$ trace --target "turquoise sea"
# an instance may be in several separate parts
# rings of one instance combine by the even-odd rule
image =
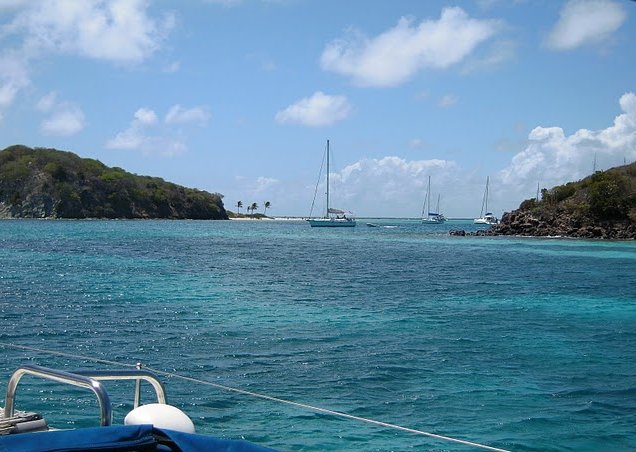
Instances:
[[[636,243],[522,238],[450,237],[449,228],[474,229],[468,221],[425,226],[414,220],[371,220],[380,227],[366,227],[364,219],[353,229],[312,229],[303,221],[19,221],[0,221],[0,369],[0,405],[4,405],[5,384],[13,370],[24,363],[67,369],[112,367],[93,358],[131,365],[137,362],[154,369],[411,428],[517,451],[636,451]],[[199,432],[247,440],[284,451],[332,451],[474,450],[464,446],[253,397],[172,377],[164,379],[170,402],[191,415]],[[17,409],[38,409],[57,427],[98,425],[97,405],[91,395],[25,377],[18,388]],[[113,383],[111,395],[118,423],[130,407],[132,388]],[[64,355],[15,348],[5,344],[55,351]]]

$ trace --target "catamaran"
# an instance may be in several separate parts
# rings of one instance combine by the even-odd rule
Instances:
[[[428,182],[428,186],[427,193],[424,204],[422,212],[422,224],[440,224],[445,222],[446,220],[445,216],[439,212],[439,196],[438,194],[437,207],[435,212],[431,211],[430,203],[431,185],[431,178],[429,175]]]
[[[493,213],[488,211],[488,206],[489,184],[489,177],[487,177],[486,186],[482,202],[482,206],[479,218],[474,218],[474,224],[482,224],[491,225],[498,224],[498,219]]]
[[[339,209],[330,207],[330,176],[329,172],[330,160],[330,155],[329,140],[327,140],[326,157],[326,210],[325,215],[321,218],[309,218],[308,221],[311,227],[352,227],[356,226],[356,221],[353,215],[349,212]],[[313,210],[313,202],[312,204],[312,212]]]

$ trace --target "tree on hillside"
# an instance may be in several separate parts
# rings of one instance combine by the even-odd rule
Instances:
[[[241,202],[240,199],[237,203],[236,208],[237,206],[237,213],[241,214],[240,213],[240,210],[243,206],[242,200]]]
[[[252,212],[252,216],[257,209],[258,211],[258,204],[255,202],[253,202],[250,207]]]
[[[264,205],[264,215],[266,215],[267,209],[271,207],[271,203],[268,201],[266,201]]]

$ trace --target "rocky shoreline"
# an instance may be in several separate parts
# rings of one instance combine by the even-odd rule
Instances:
[[[503,216],[501,222],[486,229],[473,232],[467,232],[463,230],[452,230],[448,233],[453,236],[515,236],[538,237],[562,237],[596,239],[617,240],[636,240],[636,226],[628,221],[622,221],[591,222],[563,211],[558,211],[551,215],[544,214],[536,215],[531,212],[518,210],[511,212],[506,212]]]

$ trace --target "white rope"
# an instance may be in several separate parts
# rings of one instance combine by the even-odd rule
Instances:
[[[383,427],[437,439],[461,444],[486,450],[501,452],[511,452],[507,450],[469,441],[423,431],[345,413],[279,398],[255,392],[245,390],[207,381],[181,375],[144,366],[144,368],[159,375],[205,385],[224,390],[293,406],[338,417],[359,421]],[[5,343],[0,342],[0,346],[43,353],[96,362],[110,365],[126,367],[136,367],[136,364],[126,364],[107,360],[68,353],[48,350],[25,346]]]

